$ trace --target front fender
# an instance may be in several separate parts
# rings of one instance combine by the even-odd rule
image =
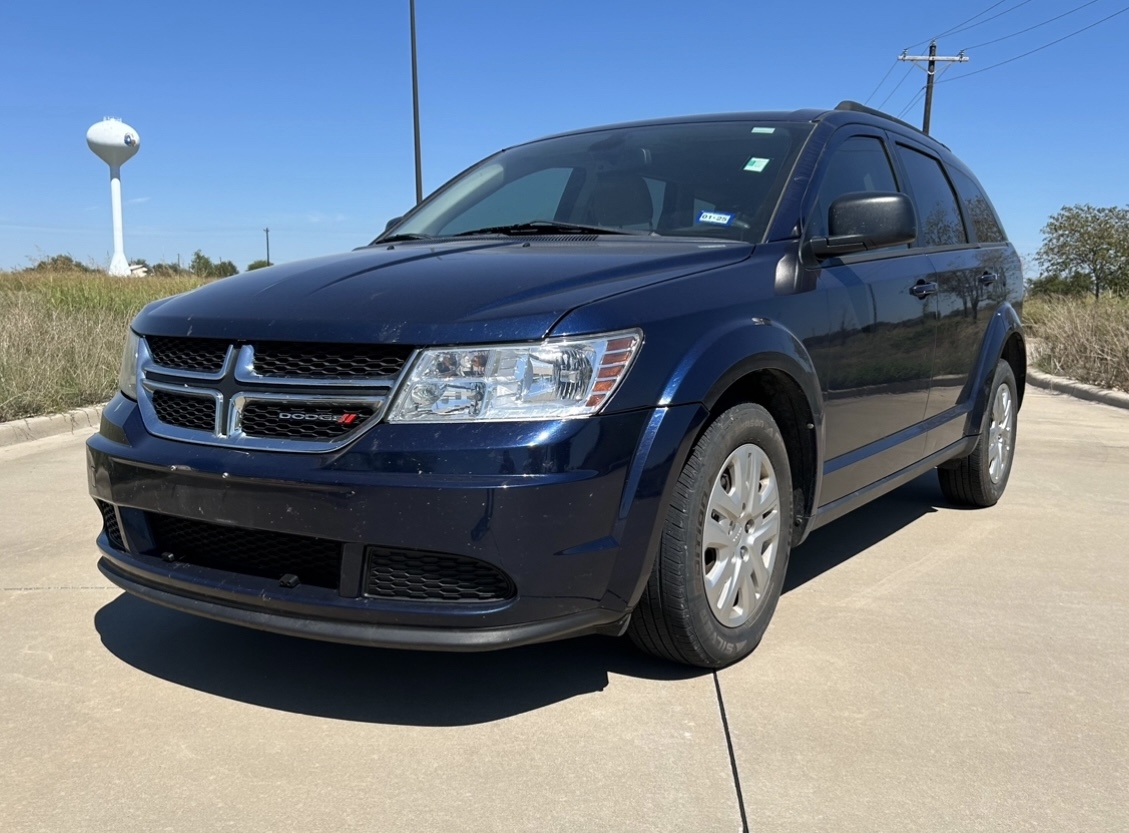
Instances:
[[[683,404],[700,403],[710,415],[699,428],[704,429],[717,414],[738,402],[753,401],[765,406],[774,416],[789,449],[794,488],[799,493],[794,506],[798,542],[805,537],[822,485],[824,438],[824,407],[821,387],[811,356],[798,338],[778,322],[758,318],[733,326],[713,331],[686,354],[669,378],[662,396],[664,402]],[[755,378],[755,374],[771,371],[771,378]]]
[[[814,364],[804,345],[780,323],[763,318],[754,318],[748,321],[735,321],[722,328],[712,330],[687,351],[670,375],[658,403],[665,406],[700,402],[711,411],[733,385],[746,376],[760,370],[778,371],[790,377],[804,393],[816,428],[823,430],[823,397]]]

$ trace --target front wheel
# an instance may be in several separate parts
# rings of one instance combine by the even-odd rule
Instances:
[[[989,400],[982,423],[980,436],[975,450],[965,457],[937,468],[940,486],[945,497],[952,503],[965,506],[986,507],[996,504],[1002,495],[1009,479],[1014,454],[1018,404],[1016,381],[1011,367],[1005,360],[999,360],[995,371]]]
[[[724,412],[699,439],[681,473],[665,519],[660,551],[643,595],[633,614],[629,631],[632,640],[645,651],[670,660],[701,667],[716,668],[735,662],[752,652],[762,638],[780,596],[790,552],[792,517],[792,487],[787,451],[779,429],[769,413],[759,405],[743,404]]]

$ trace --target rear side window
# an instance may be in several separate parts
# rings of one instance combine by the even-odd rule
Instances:
[[[854,136],[847,139],[832,152],[819,187],[812,216],[809,225],[811,236],[822,236],[828,233],[827,225],[828,213],[833,201],[844,194],[862,192],[875,192],[890,193],[898,191],[894,173],[881,140],[871,136]]]
[[[915,203],[918,222],[918,243],[925,247],[958,245],[967,243],[967,238],[955,195],[939,161],[927,155],[902,145],[897,145],[897,152],[905,168]]]
[[[977,240],[984,243],[1006,242],[1006,236],[990,203],[978,184],[972,178],[955,168],[950,168],[950,172]]]

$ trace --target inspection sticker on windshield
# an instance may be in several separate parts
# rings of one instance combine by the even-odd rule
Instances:
[[[775,132],[775,128],[771,127],[753,127],[751,132],[757,134],[772,134]]]
[[[770,161],[771,159],[755,157],[751,157],[744,167],[744,171],[759,172],[763,171]]]
[[[696,223],[705,223],[721,225],[728,225],[734,220],[734,215],[721,212],[703,211],[698,215]]]

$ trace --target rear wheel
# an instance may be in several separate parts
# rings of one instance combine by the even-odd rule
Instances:
[[[937,469],[942,492],[949,501],[959,505],[979,507],[993,506],[1001,498],[1009,478],[1013,459],[1017,420],[1018,401],[1015,378],[1011,367],[1005,360],[999,360],[995,371],[988,405],[983,418],[980,437],[975,450],[968,456],[946,464]]]
[[[757,405],[743,404],[726,411],[701,436],[683,469],[665,519],[661,548],[645,591],[631,619],[630,636],[639,647],[657,656],[692,665],[716,669],[747,656],[760,642],[779,599],[790,551],[792,512],[791,478],[786,448],[780,432],[768,411]]]

